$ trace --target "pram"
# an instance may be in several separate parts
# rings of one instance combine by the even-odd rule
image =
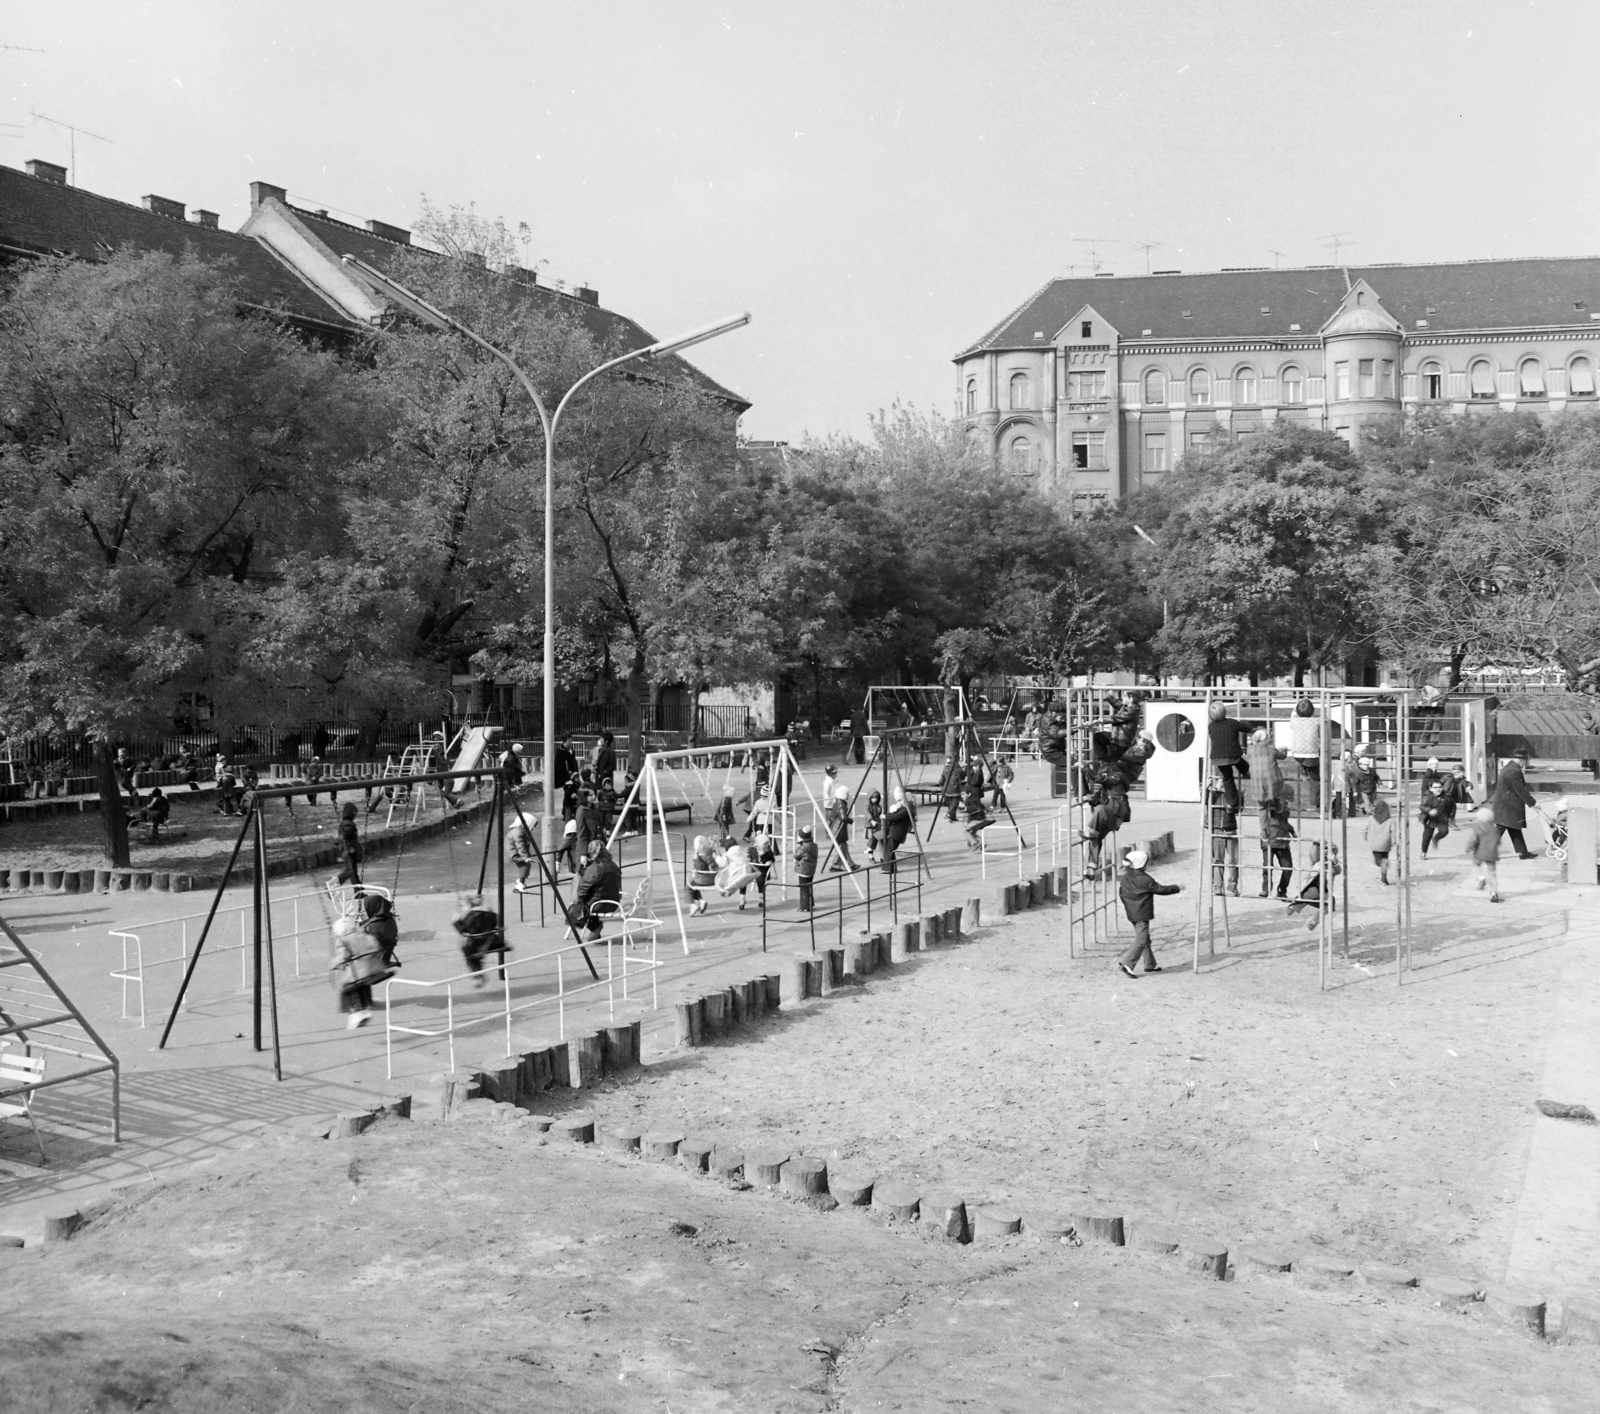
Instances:
[[[1546,853],[1551,859],[1562,862],[1566,861],[1568,833],[1567,822],[1567,802],[1564,798],[1556,802],[1549,813],[1539,807],[1535,807],[1546,828],[1548,840]]]

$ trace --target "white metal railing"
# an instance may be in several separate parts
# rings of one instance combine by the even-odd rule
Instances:
[[[1025,849],[1023,834],[1019,827],[996,822],[979,831],[979,842],[982,877],[987,878],[987,860],[992,855],[998,858],[1015,857],[1017,862],[1017,876],[1019,880],[1024,877],[1023,860]],[[998,842],[1002,835],[1007,842],[1002,847]],[[991,846],[991,836],[995,836],[995,843]]]
[[[471,982],[478,993],[492,964],[485,957],[485,969],[434,980],[392,977],[383,984],[386,1074],[393,1078],[393,1036],[406,1035],[447,1040],[450,1071],[455,1069],[455,1036],[458,1031],[487,1022],[504,1021],[507,1055],[512,1053],[512,1018],[517,1013],[554,1005],[558,1020],[558,1036],[565,1040],[565,1009],[572,998],[605,987],[609,1017],[614,1021],[618,984],[624,1001],[629,999],[629,974],[649,973],[652,1011],[659,1006],[657,974],[662,965],[658,955],[659,919],[625,919],[623,931],[594,941],[582,940],[500,964],[501,998],[495,1008],[459,1021],[456,1016],[456,986]],[[405,1026],[394,1021],[394,987],[409,987],[419,992],[442,992],[445,1000],[445,1018],[443,1027]],[[513,973],[554,960],[555,993],[517,1001],[512,994]],[[568,988],[564,975],[572,953],[604,946],[607,953],[604,976]],[[636,955],[637,933],[649,931],[648,956]]]
[[[129,1019],[128,1005],[129,987],[137,988],[139,1025],[146,1026],[145,984],[148,974],[164,967],[186,967],[190,957],[191,927],[196,941],[205,912],[142,923],[135,928],[108,930],[109,935],[122,941],[122,964],[109,975],[122,983],[122,1019]],[[328,897],[319,890],[271,900],[271,909],[289,908],[288,929],[279,928],[274,913],[273,942],[292,938],[295,945],[295,977],[304,976],[300,943],[303,936],[329,932],[330,920],[326,913]],[[207,956],[215,957],[236,951],[240,953],[240,991],[250,989],[249,967],[252,938],[250,903],[216,910]],[[228,914],[238,918],[238,941],[222,942],[214,935]],[[302,927],[301,903],[318,898],[323,911]],[[170,950],[175,943],[177,951],[150,958],[145,957],[146,947]],[[152,931],[176,927],[176,935],[151,939]],[[186,1009],[196,999],[186,995],[184,1003]],[[320,973],[324,965],[319,962],[316,970]]]
[[[1025,752],[1035,759],[1039,759],[1039,743],[1037,735],[997,735],[991,738],[991,751],[998,758],[1008,758],[1014,762],[1021,759]]]

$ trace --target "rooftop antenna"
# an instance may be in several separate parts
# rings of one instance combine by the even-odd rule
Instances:
[[[1151,273],[1151,266],[1150,255],[1152,250],[1158,248],[1170,248],[1167,243],[1156,241],[1142,240],[1130,243],[1134,249],[1142,251],[1145,257],[1147,276]]]
[[[1317,238],[1324,249],[1331,249],[1334,265],[1341,265],[1340,252],[1344,246],[1352,246],[1358,243],[1352,236],[1353,232],[1348,231],[1337,233],[1333,233]]]
[[[66,128],[69,135],[68,143],[70,158],[70,184],[76,187],[75,165],[76,137],[80,134],[88,138],[114,145],[114,140],[30,109],[30,116],[37,121],[43,121],[51,125],[53,129]]]
[[[1112,238],[1090,237],[1092,238],[1074,238],[1075,243],[1088,244],[1090,248],[1091,267],[1092,273],[1099,274],[1100,264],[1098,257],[1098,245],[1116,243]]]
[[[1272,248],[1268,248],[1270,253],[1274,255],[1274,269],[1280,268],[1280,261],[1281,257],[1285,252]]]

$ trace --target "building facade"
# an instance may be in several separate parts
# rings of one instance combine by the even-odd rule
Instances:
[[[997,460],[1081,508],[1119,499],[1168,473],[1188,451],[1220,439],[1244,439],[1281,420],[1332,431],[1357,445],[1363,423],[1428,407],[1461,416],[1529,409],[1543,415],[1596,405],[1596,370],[1600,363],[1600,258],[1471,261],[1452,265],[1335,267],[1053,280],[956,359],[958,415],[992,447]]]

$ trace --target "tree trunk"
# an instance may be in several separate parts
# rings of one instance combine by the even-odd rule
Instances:
[[[1449,660],[1449,674],[1447,686],[1448,690],[1454,690],[1460,687],[1463,667],[1468,645],[1463,642],[1455,645]]]
[[[107,861],[112,868],[127,868],[131,864],[126,813],[115,769],[115,752],[109,737],[97,737],[95,760],[104,836],[104,848]]]
[[[635,647],[632,653],[627,680],[627,698],[629,741],[628,758],[628,770],[637,775],[642,769],[644,753],[644,696],[646,688],[645,667],[645,654],[642,647]]]

